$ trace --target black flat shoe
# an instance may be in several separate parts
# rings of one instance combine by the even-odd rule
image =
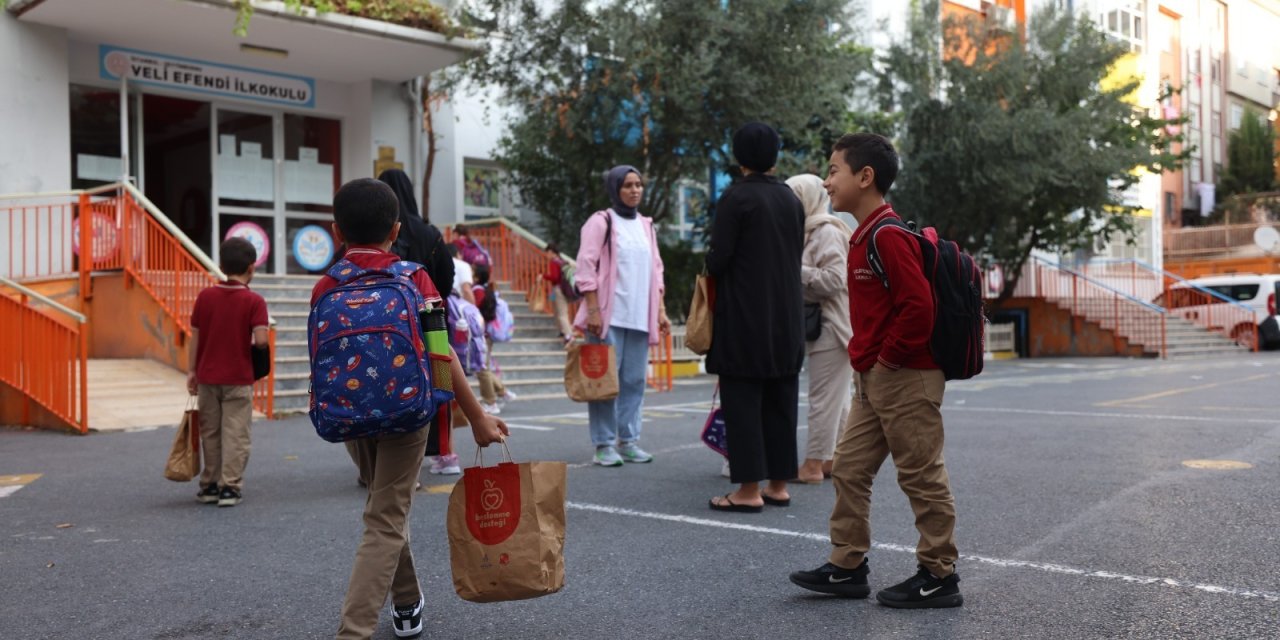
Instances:
[[[730,494],[725,494],[723,498],[726,504],[717,504],[713,499],[709,501],[709,505],[712,510],[718,511],[748,513],[759,513],[763,511],[763,506],[758,506],[733,503],[730,498]]]

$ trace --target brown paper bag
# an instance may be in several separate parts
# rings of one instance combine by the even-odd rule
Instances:
[[[714,287],[714,280],[710,275],[699,274],[696,279],[694,292],[686,322],[685,347],[699,356],[707,354],[711,348],[713,329]]]
[[[565,574],[563,551],[565,532],[566,464],[562,462],[542,462],[516,463],[508,461],[493,467],[476,466],[465,469],[463,480],[455,485],[450,497],[447,522],[454,587],[460,597],[471,602],[493,602],[526,599],[555,593],[563,587]]]
[[[171,481],[186,482],[197,476],[200,472],[200,459],[199,446],[200,442],[199,423],[199,412],[193,408],[188,408],[184,413],[177,431],[170,454],[168,458],[164,472],[164,476]]]
[[[530,309],[532,313],[546,313],[548,305],[546,281],[539,279],[535,283],[531,293],[529,301]]]
[[[574,342],[567,349],[567,354],[564,379],[566,392],[570,399],[577,402],[602,401],[616,398],[619,392],[619,385],[616,354],[613,345],[601,344],[587,344]]]

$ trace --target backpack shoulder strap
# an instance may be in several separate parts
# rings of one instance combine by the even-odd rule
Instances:
[[[612,214],[611,209],[606,209],[599,213],[604,215],[606,222],[606,232],[602,244],[602,249],[606,248],[612,253],[611,233],[612,235]]]
[[[913,224],[909,224],[897,218],[888,218],[876,224],[869,233],[867,252],[868,263],[871,269],[880,280],[885,288],[889,288],[888,278],[876,244],[876,237],[881,230],[886,227],[897,227],[914,234],[915,229]]]
[[[338,285],[342,285],[363,275],[366,271],[349,260],[344,258],[333,265],[325,274],[337,281]]]

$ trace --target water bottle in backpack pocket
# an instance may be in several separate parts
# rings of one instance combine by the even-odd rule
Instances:
[[[441,360],[440,366],[447,366],[450,356],[427,352],[419,314],[430,309],[410,277],[422,267],[414,263],[398,262],[383,270],[365,270],[344,259],[327,272],[339,285],[323,294],[313,307],[308,322],[308,343],[311,366],[311,406],[309,414],[319,436],[331,443],[393,433],[409,433],[427,426],[440,407],[447,405],[453,394],[437,385],[431,361]]]

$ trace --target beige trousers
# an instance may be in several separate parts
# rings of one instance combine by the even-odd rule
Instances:
[[[567,337],[571,336],[573,332],[568,313],[568,304],[563,295],[558,290],[551,295],[553,308],[559,331],[561,335]]]
[[[345,444],[360,467],[360,476],[368,480],[368,494],[363,516],[364,532],[356,554],[342,611],[342,622],[337,634],[339,640],[369,639],[376,630],[380,613],[389,593],[394,605],[416,604],[422,596],[416,574],[410,546],[409,515],[427,442],[428,428],[414,432],[349,441]]]
[[[250,429],[252,417],[252,385],[213,385],[199,384],[196,406],[199,412],[203,467],[200,479],[201,488],[213,485],[241,490],[243,475],[251,450]]]
[[[486,349],[485,368],[476,372],[477,379],[482,401],[490,405],[496,404],[498,397],[506,395],[506,389],[501,379],[492,372],[495,367],[492,357],[493,344],[491,339],[486,336]]]
[[[953,573],[958,552],[954,541],[955,507],[943,458],[943,424],[940,410],[944,389],[944,376],[940,370],[900,369],[892,372],[878,363],[869,372],[856,374],[857,390],[849,420],[835,450],[833,474],[837,500],[830,519],[830,533],[833,549],[829,561],[841,567],[851,569],[860,565],[871,544],[869,516],[872,483],[886,456],[892,454],[900,487],[909,499],[919,534],[917,549],[918,562],[936,576],[945,577]]]
[[[807,420],[808,430],[805,459],[827,461],[832,459],[837,437],[848,417],[851,405],[853,372],[847,351],[842,349],[829,349],[810,353],[808,358],[809,380],[808,402],[809,408]]]

